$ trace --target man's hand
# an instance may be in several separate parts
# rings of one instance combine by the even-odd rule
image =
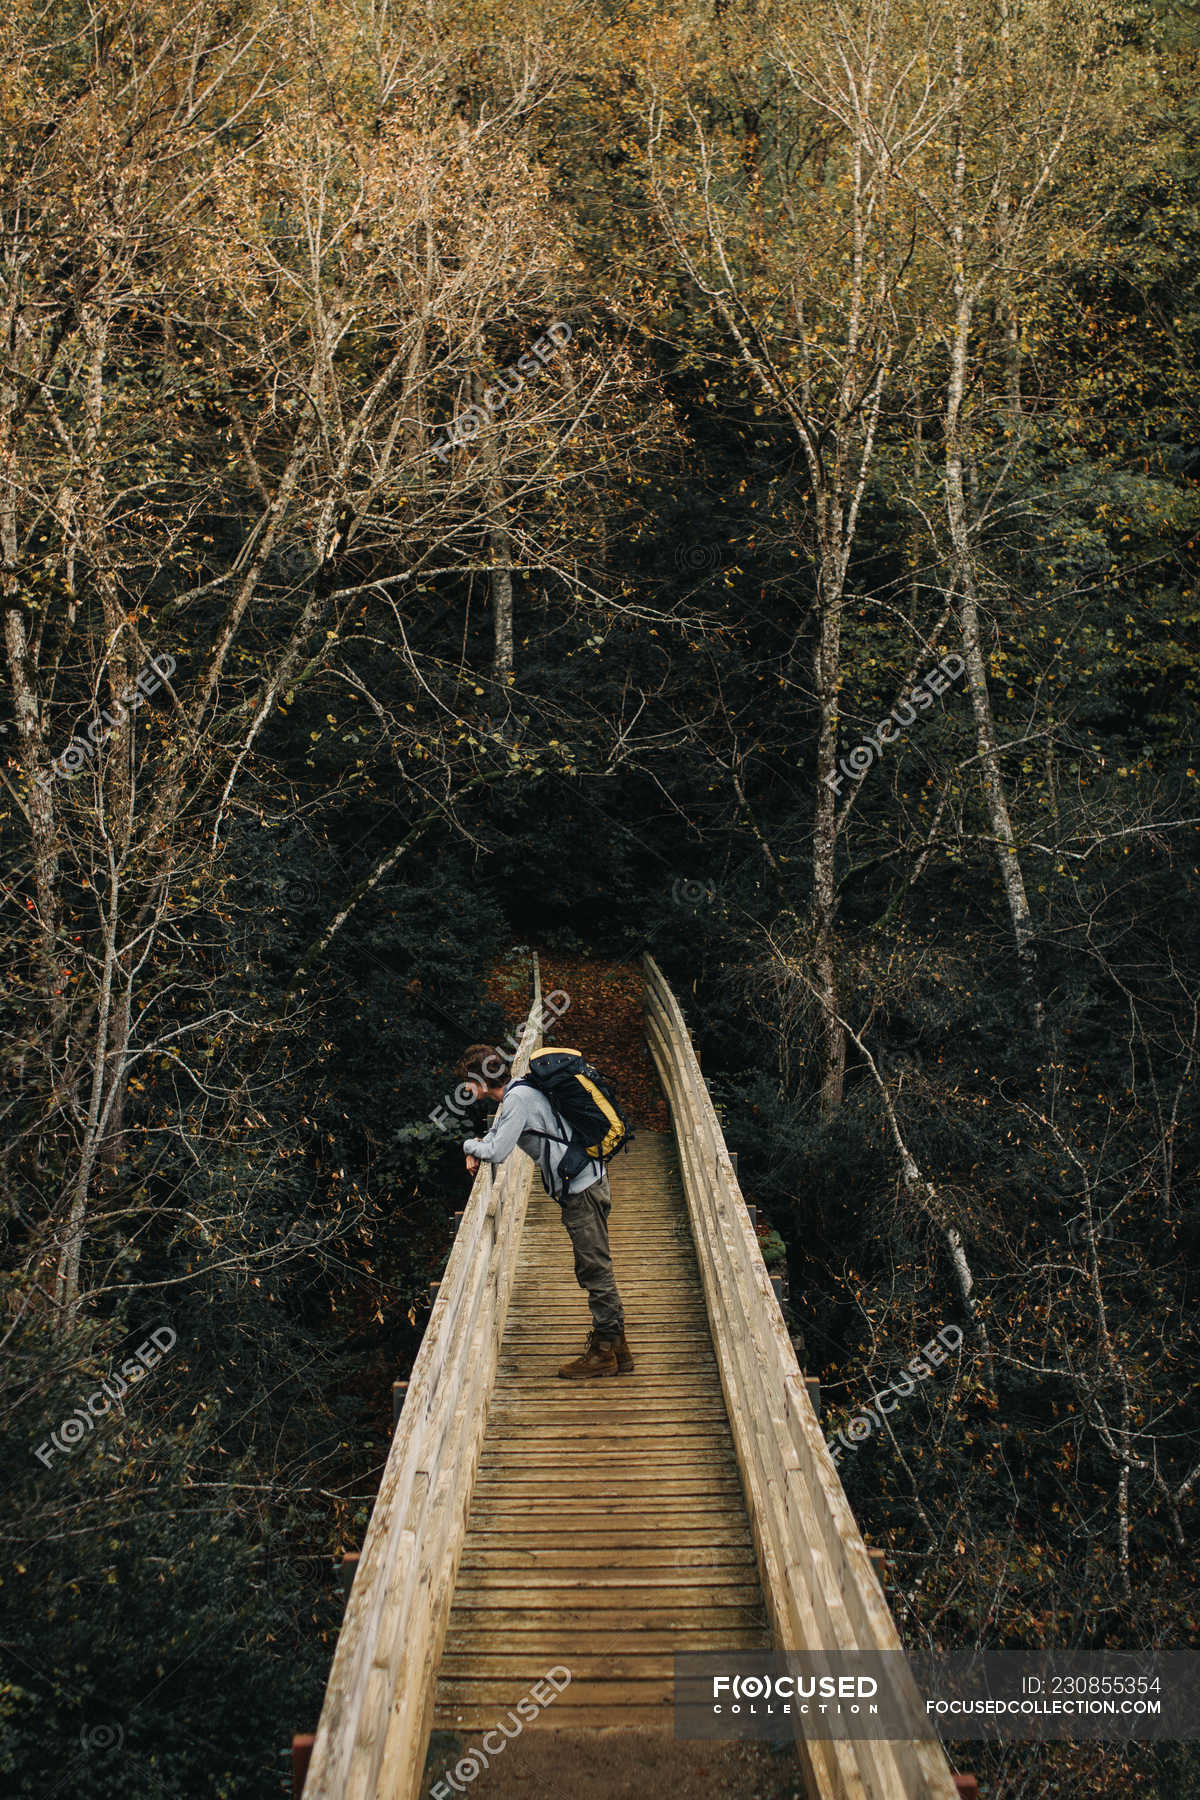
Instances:
[[[466,1168],[469,1175],[474,1176],[477,1172],[480,1166],[480,1159],[474,1155],[468,1154],[465,1159],[466,1163]]]

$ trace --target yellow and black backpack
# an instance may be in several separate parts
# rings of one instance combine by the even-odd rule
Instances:
[[[524,1082],[542,1093],[549,1101],[564,1132],[557,1140],[568,1145],[557,1172],[562,1184],[560,1200],[566,1195],[568,1184],[591,1159],[606,1164],[622,1147],[627,1148],[635,1136],[623,1116],[611,1084],[577,1051],[566,1047],[532,1052]]]

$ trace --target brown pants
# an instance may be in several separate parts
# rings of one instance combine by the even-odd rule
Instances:
[[[586,1292],[597,1335],[609,1339],[620,1337],[625,1329],[623,1307],[613,1272],[608,1233],[608,1217],[611,1207],[610,1183],[606,1172],[600,1180],[578,1193],[568,1195],[561,1205],[562,1217],[573,1247],[575,1277]]]

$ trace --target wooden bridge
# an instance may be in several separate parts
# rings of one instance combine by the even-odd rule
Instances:
[[[680,1008],[654,961],[645,958],[646,1033],[673,1120],[673,1135],[645,1134],[613,1167],[612,1246],[637,1367],[632,1374],[591,1382],[559,1383],[555,1369],[587,1318],[557,1211],[522,1153],[476,1177],[415,1365],[358,1565],[303,1786],[304,1800],[417,1800],[431,1728],[485,1732],[557,1664],[571,1681],[535,1723],[546,1728],[672,1725],[673,1654],[683,1650],[900,1651],[896,1627],[824,1442]],[[796,1738],[811,1800],[954,1800],[974,1785],[955,1781],[939,1745],[917,1735],[883,1742]],[[533,1004],[514,1066],[519,1074],[539,1041],[541,1002],[535,958]]]

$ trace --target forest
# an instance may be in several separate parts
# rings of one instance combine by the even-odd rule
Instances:
[[[410,1369],[466,1189],[459,1128],[438,1117],[464,1045],[510,1031],[528,1009],[530,954],[598,1016],[648,949],[676,985],[747,1194],[770,1223],[789,1274],[788,1321],[820,1386],[850,1505],[893,1571],[888,1597],[907,1646],[1199,1649],[1200,1393],[1198,1130],[1200,683],[1200,20],[1177,0],[173,0],[11,0],[0,16],[0,772],[4,1554],[0,1590],[0,1784],[21,1800],[258,1800],[290,1794],[289,1735],[315,1723],[341,1616],[337,1559],[361,1541],[392,1431],[390,1384]],[[985,1800],[1174,1800],[1200,1792],[1194,1743],[971,1746]],[[848,1427],[922,1344],[956,1325],[962,1353],[863,1442]]]

